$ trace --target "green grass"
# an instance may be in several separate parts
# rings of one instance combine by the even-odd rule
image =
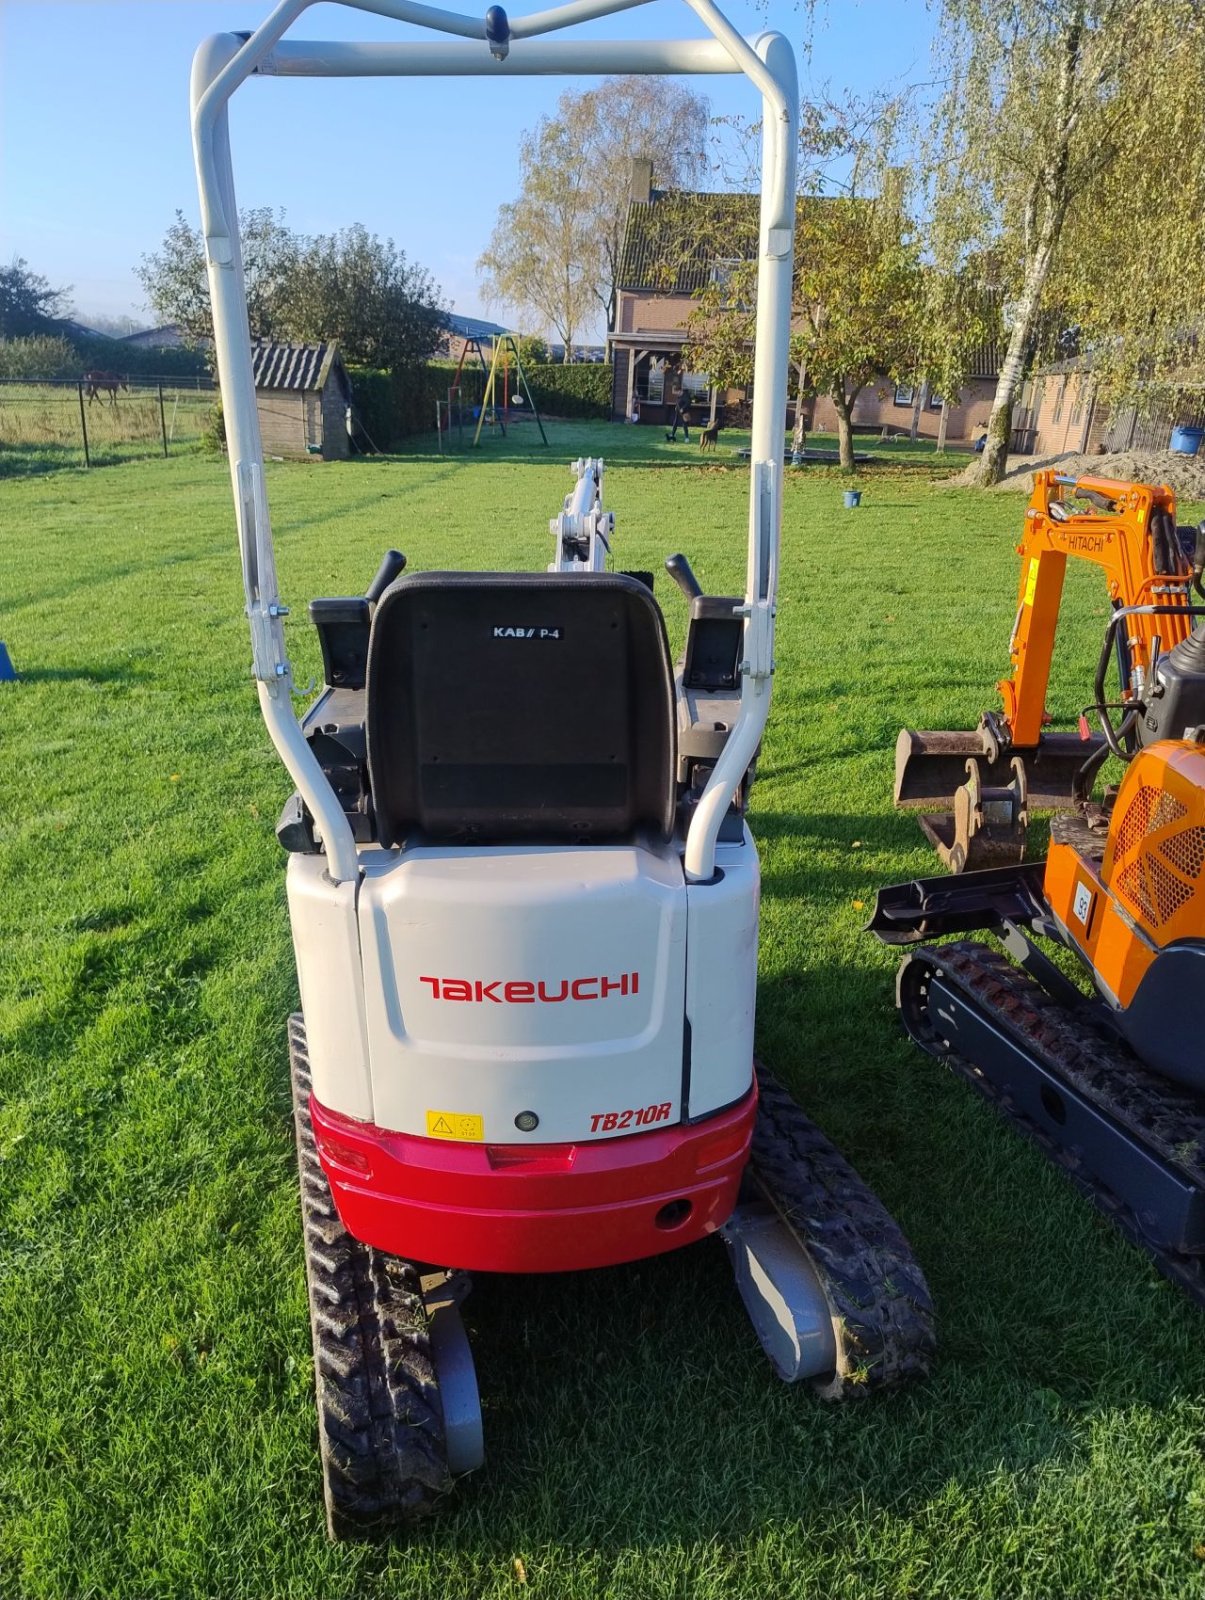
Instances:
[[[274,818],[290,786],[257,717],[224,464],[198,456],[0,483],[0,629],[24,678],[0,694],[0,1597],[496,1597],[524,1592],[561,1598],[1200,1596],[1205,1578],[1205,1350],[1201,1317],[972,1094],[904,1041],[892,1010],[893,959],[859,931],[876,885],[932,868],[914,821],[890,810],[892,750],[898,726],[971,726],[1006,662],[1022,499],[932,488],[927,453],[893,445],[885,466],[861,474],[862,509],[842,511],[840,473],[804,468],[787,481],[776,698],[752,808],[764,865],[760,1050],[893,1207],[927,1270],[940,1317],[940,1361],[929,1382],[885,1401],[836,1411],[775,1382],[748,1329],[718,1242],[631,1268],[557,1278],[480,1280],[470,1304],[490,1458],[435,1524],[386,1544],[328,1547],[323,1527],[283,1023],[296,995]],[[742,569],[747,471],[636,429],[558,426],[545,453],[528,429],[476,456],[434,456],[267,469],[297,679],[319,672],[304,601],[361,589],[389,543],[419,566],[544,565],[548,522],[571,483],[564,463],[583,450],[606,454],[624,566],[651,567],[683,548],[708,589],[731,593]],[[1072,571],[1052,709],[1069,719],[1085,695],[1106,609],[1096,573]],[[676,637],[684,607],[658,585]]]

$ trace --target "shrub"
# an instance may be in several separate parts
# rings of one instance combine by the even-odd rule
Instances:
[[[0,339],[0,378],[19,379],[77,377],[80,371],[78,357],[71,344],[61,336],[41,334],[11,339]]]
[[[541,412],[556,416],[605,419],[610,418],[614,368],[608,364],[581,363],[568,365],[544,364],[524,368],[534,401]]]

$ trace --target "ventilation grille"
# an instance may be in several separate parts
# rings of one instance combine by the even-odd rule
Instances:
[[[1117,856],[1128,856],[1140,842],[1151,833],[1178,820],[1187,814],[1185,806],[1172,796],[1149,785],[1142,785],[1129,806],[1118,831]]]
[[[1161,842],[1158,847],[1159,854],[1176,869],[1190,879],[1196,879],[1205,860],[1205,827],[1196,826],[1185,830]]]
[[[1160,919],[1148,892],[1144,873],[1141,862],[1135,860],[1120,873],[1117,883],[1118,894],[1129,903],[1132,910],[1145,917],[1149,923],[1158,923]]]
[[[1119,872],[1116,882],[1117,891],[1133,912],[1158,927],[1173,917],[1194,895],[1194,886],[1205,864],[1205,827],[1193,826],[1141,848],[1151,834],[1172,825],[1187,814],[1187,809],[1176,797],[1144,784],[1129,805],[1118,831],[1116,855],[1119,862],[1127,856],[1133,857]]]

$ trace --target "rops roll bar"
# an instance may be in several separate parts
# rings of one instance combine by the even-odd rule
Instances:
[[[683,0],[712,37],[650,41],[541,41],[536,36],[631,8],[648,0],[577,0],[512,21],[495,5],[480,19],[405,0],[340,0],[352,8],[458,36],[462,42],[347,43],[283,40],[283,35],[314,0],[283,0],[253,34],[217,34],[201,44],[193,61],[191,93],[193,144],[212,304],[215,343],[256,677],[262,713],[275,746],[314,819],[334,881],[354,880],[359,872],[354,839],[338,800],[307,743],[292,708],[292,679],[285,646],[264,480],[229,138],[227,102],[249,76],[484,76],[744,73],[762,96],[762,168],[748,543],[740,713],[691,820],[684,854],[687,879],[702,883],[714,877],[716,839],[723,816],[761,740],[769,708],[781,509],[795,207],[797,84],[793,52],[783,36],[771,32],[746,41],[710,0]]]

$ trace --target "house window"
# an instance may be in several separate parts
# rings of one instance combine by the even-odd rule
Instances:
[[[1081,424],[1083,416],[1083,387],[1082,383],[1077,383],[1070,418],[1070,427],[1075,427]]]
[[[1052,415],[1052,422],[1057,425],[1061,420],[1068,379],[1064,376],[1061,380]]]
[[[650,402],[661,403],[664,398],[664,365],[658,361],[652,361],[649,367],[647,391],[647,397]]]
[[[930,393],[928,401],[928,406],[930,410],[940,411],[944,405],[944,397],[936,393]]]
[[[723,309],[745,309],[744,302],[733,296],[730,287],[735,274],[745,264],[741,258],[717,258],[712,265],[710,273],[710,281],[721,289],[723,296]]]
[[[910,407],[914,404],[915,386],[899,384],[894,389],[893,404],[898,407]]]

